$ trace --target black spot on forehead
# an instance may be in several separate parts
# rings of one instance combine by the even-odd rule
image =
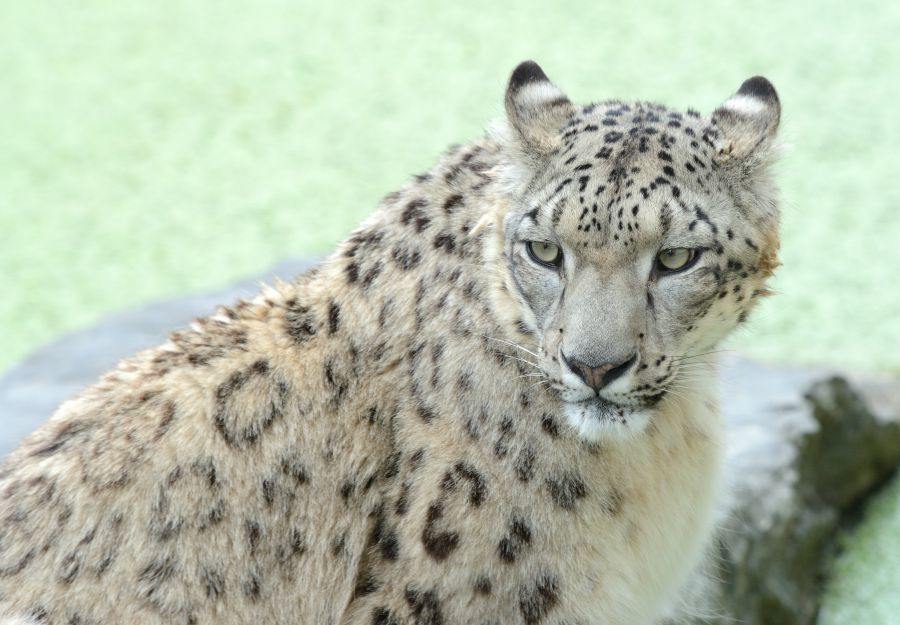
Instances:
[[[605,247],[609,245],[638,249],[667,219],[657,220],[646,230],[642,227],[671,200],[680,204],[687,199],[686,192],[709,194],[716,184],[706,184],[714,174],[709,136],[716,130],[696,114],[675,111],[653,103],[626,103],[611,101],[588,105],[570,119],[562,135],[563,149],[556,155],[551,177],[543,179],[526,215],[534,223],[551,225],[578,247]]]
[[[644,102],[625,104],[617,100],[589,105],[582,110],[582,116],[567,128],[563,137],[568,152],[590,144],[597,147],[588,153],[594,155],[594,161],[608,159],[617,151],[650,155],[651,147],[659,162],[668,164],[673,162],[671,147],[681,144],[686,149],[705,153],[707,149],[685,137],[708,136],[712,129],[693,111],[686,115],[657,104]],[[578,158],[576,154],[565,158],[565,164],[568,170],[585,171],[591,164],[590,159]],[[605,132],[597,132],[598,126],[603,127]]]

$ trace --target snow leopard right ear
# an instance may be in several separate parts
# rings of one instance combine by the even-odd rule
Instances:
[[[533,61],[525,61],[517,66],[510,77],[505,98],[505,107],[510,128],[515,135],[521,149],[532,157],[541,158],[548,155],[561,146],[561,135],[560,131],[575,110],[574,106],[565,94],[550,81],[538,64]]]
[[[780,122],[781,110],[780,100],[774,87],[767,79],[761,76],[756,76],[745,81],[740,87],[738,91],[713,112],[711,119],[716,128],[713,132],[713,138],[716,149],[715,160],[719,165],[726,165],[756,161],[765,162]]]

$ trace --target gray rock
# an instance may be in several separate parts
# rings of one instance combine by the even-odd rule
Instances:
[[[730,498],[724,502],[719,519],[721,530],[711,574],[698,578],[694,593],[702,596],[704,618],[692,618],[695,623],[763,625],[810,625],[816,621],[832,545],[838,528],[853,521],[862,501],[887,481],[900,463],[900,380],[889,376],[839,376],[830,371],[770,368],[733,358],[725,361],[723,405],[727,423],[727,461]]]
[[[900,460],[900,380],[875,376],[836,376],[832,371],[765,366],[730,356],[722,362],[722,407],[727,426],[728,499],[723,503],[717,525],[722,528],[711,575],[698,575],[686,601],[693,611],[692,622],[724,625],[739,622],[749,625],[812,625],[816,618],[829,548],[838,527],[854,514],[863,499],[887,480]],[[66,336],[34,353],[0,379],[0,457],[6,454],[29,432],[50,415],[59,403],[88,385],[123,358],[164,341],[167,333],[213,311],[216,305],[257,294],[260,280],[248,280],[221,292],[170,300],[110,317],[93,328]],[[266,275],[288,279],[312,266],[311,260],[282,263]]]

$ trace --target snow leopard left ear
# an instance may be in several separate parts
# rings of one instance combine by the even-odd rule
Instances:
[[[713,112],[711,119],[714,126],[711,136],[716,152],[714,157],[717,163],[724,166],[734,162],[766,161],[779,125],[781,110],[780,102],[776,90],[768,80],[760,75],[744,81],[738,91]]]
[[[576,109],[566,95],[550,81],[538,64],[533,61],[525,61],[516,67],[509,80],[505,98],[505,107],[510,128],[515,134],[521,147],[532,156],[542,157],[551,153],[561,145],[561,129]]]

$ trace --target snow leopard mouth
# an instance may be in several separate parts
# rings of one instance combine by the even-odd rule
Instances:
[[[628,409],[616,403],[599,396],[597,396],[578,402],[573,402],[574,406],[579,406],[590,416],[600,421],[617,421],[624,422]]]
[[[635,408],[621,405],[598,396],[580,401],[564,403],[564,412],[569,422],[577,431],[580,437],[589,442],[596,442],[605,438],[623,438],[632,436],[640,433],[650,421],[650,409]]]

